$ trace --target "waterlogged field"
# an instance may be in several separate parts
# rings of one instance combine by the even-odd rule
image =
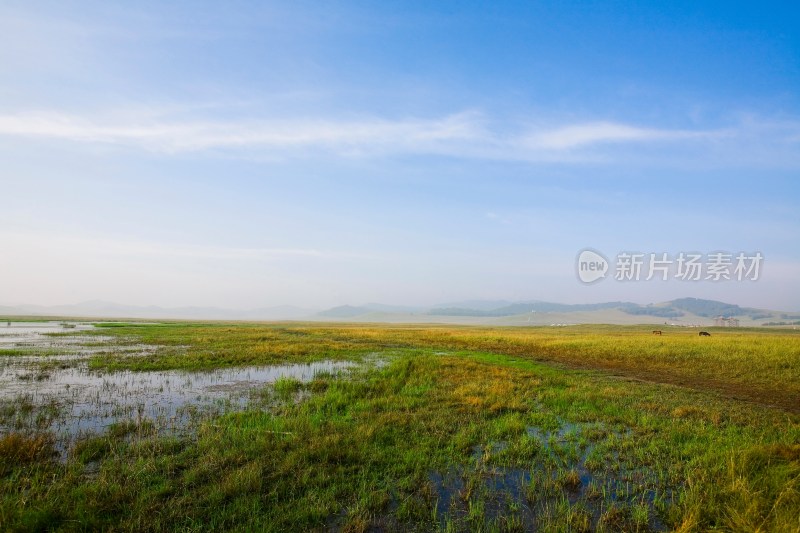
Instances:
[[[711,329],[712,337],[699,337],[693,329],[665,329],[660,337],[643,327],[494,328],[287,324],[103,324],[68,327],[55,323],[0,325],[0,530],[52,530],[487,531],[800,531],[800,335],[794,331]]]

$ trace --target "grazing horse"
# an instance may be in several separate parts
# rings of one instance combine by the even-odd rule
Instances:
[[[652,333],[654,335],[662,335],[662,331],[660,330],[653,330]]]
[[[699,336],[711,336],[711,334],[705,331],[700,331],[699,334]]]

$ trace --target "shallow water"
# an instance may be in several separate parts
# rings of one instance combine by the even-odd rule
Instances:
[[[53,344],[70,343],[73,337],[49,337],[48,335],[56,333],[73,333],[78,334],[84,331],[93,330],[94,326],[90,324],[74,323],[69,323],[55,322],[0,322],[0,350],[21,347],[47,347]]]
[[[354,367],[355,363],[347,361],[322,361],[312,363],[219,369],[208,371],[93,371],[88,368],[88,358],[110,347],[96,345],[105,338],[80,334],[92,326],[78,325],[71,329],[59,323],[33,324],[13,324],[9,327],[0,324],[0,333],[7,329],[8,336],[0,337],[0,349],[21,349],[34,355],[10,355],[0,357],[0,407],[4,416],[0,416],[0,431],[12,429],[45,430],[54,432],[58,440],[66,442],[87,434],[97,433],[118,422],[151,420],[158,429],[181,429],[200,413],[211,414],[247,407],[255,392],[283,377],[308,382],[321,373],[334,375]],[[114,353],[133,357],[158,350],[157,346],[113,344]],[[76,335],[49,337],[45,333],[71,333]],[[46,355],[35,355],[46,349]]]
[[[5,365],[0,373],[0,400],[22,400],[37,405],[57,404],[62,410],[61,421],[55,422],[53,429],[75,433],[88,430],[100,430],[123,418],[148,418],[172,424],[185,422],[182,408],[190,405],[196,408],[227,405],[242,407],[246,405],[251,390],[286,376],[307,382],[320,372],[335,373],[354,364],[348,362],[321,361],[316,363],[216,370],[206,372],[168,371],[153,371],[141,372],[121,371],[112,373],[91,371],[83,365],[30,374],[26,365]]]
[[[645,505],[648,509],[647,531],[663,531],[667,529],[656,512],[657,475],[646,468],[632,469],[620,460],[616,451],[606,455],[603,467],[592,469],[587,466],[587,460],[594,448],[607,439],[616,440],[634,438],[630,428],[611,428],[601,423],[571,423],[559,419],[559,427],[552,431],[536,427],[526,427],[525,435],[537,441],[540,452],[525,468],[502,466],[496,463],[495,458],[501,458],[510,445],[505,441],[492,441],[485,445],[473,446],[470,460],[463,464],[450,466],[445,472],[429,471],[428,479],[437,497],[436,509],[440,527],[445,528],[444,518],[449,515],[465,520],[468,514],[469,500],[479,493],[484,494],[486,516],[491,520],[511,513],[520,516],[526,530],[534,530],[541,525],[540,521],[563,500],[572,505],[581,505],[589,512],[592,530],[598,527],[604,509],[612,503]],[[577,474],[577,482],[556,484],[558,476],[570,470]],[[671,500],[673,493],[664,487],[659,487],[662,499]]]

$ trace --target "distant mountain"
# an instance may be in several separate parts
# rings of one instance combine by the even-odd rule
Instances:
[[[685,313],[679,310],[669,306],[666,306],[649,304],[645,306],[636,306],[622,309],[623,312],[633,315],[643,315],[655,317],[670,318],[677,318],[685,315]]]
[[[506,325],[582,323],[608,323],[631,324],[646,322],[662,324],[666,321],[684,324],[710,324],[713,318],[720,316],[740,318],[743,325],[758,325],[799,320],[800,315],[745,307],[723,302],[693,298],[681,298],[671,301],[645,305],[621,301],[587,304],[568,304],[539,301],[510,302],[503,300],[486,301],[474,300],[428,307],[404,306],[370,303],[356,306],[344,305],[321,311],[290,306],[265,307],[247,310],[233,310],[214,307],[186,307],[166,308],[155,306],[132,306],[97,300],[71,305],[49,306],[24,305],[16,306],[0,306],[0,316],[92,317],[97,318],[275,321],[282,320],[320,320],[365,321],[404,323],[446,323]]]
[[[504,317],[536,312],[545,313],[564,312],[593,311],[606,309],[629,308],[638,305],[628,302],[612,302],[593,304],[565,304],[537,301],[508,304],[494,309],[482,309],[454,307],[437,307],[427,312],[431,315],[448,316]]]
[[[317,313],[318,316],[333,318],[352,318],[370,313],[372,310],[364,306],[356,306],[344,305],[336,307]]]
[[[712,318],[721,316],[728,317],[739,317],[748,316],[754,320],[771,317],[773,312],[752,308],[744,308],[737,305],[718,301],[693,298],[681,298],[659,304],[644,306],[639,306],[625,310],[626,313],[665,317],[678,317],[688,313],[702,317]]]
[[[241,312],[242,315],[253,320],[286,320],[306,318],[316,313],[316,310],[287,305],[264,307]]]
[[[433,307],[438,308],[470,309],[487,311],[496,309],[510,305],[515,302],[505,300],[467,300],[463,301],[442,303]]]
[[[374,311],[388,313],[415,313],[424,311],[426,307],[412,306],[390,305],[376,303],[368,303],[362,306],[370,311]]]
[[[598,311],[599,310],[621,308],[635,306],[637,305],[629,302],[611,302],[591,304],[565,304],[535,301],[536,302],[520,303],[514,304],[503,307],[497,310],[505,315],[520,314],[528,312],[540,312],[544,313],[559,312]]]
[[[682,298],[663,303],[643,305],[621,301],[590,304],[565,304],[539,301],[521,302],[505,305],[494,308],[482,306],[477,307],[440,306],[429,310],[426,314],[438,316],[475,317],[504,317],[520,315],[528,313],[564,313],[587,312],[615,309],[631,315],[636,315],[666,318],[676,318],[689,314],[711,318],[719,316],[748,316],[754,320],[771,317],[773,312],[750,308],[743,308],[737,305],[717,301],[694,298]]]
[[[742,316],[757,310],[748,308],[741,308],[740,306],[712,300],[706,300],[694,298],[682,298],[668,302],[672,307],[690,312],[699,316],[709,317],[724,316]]]

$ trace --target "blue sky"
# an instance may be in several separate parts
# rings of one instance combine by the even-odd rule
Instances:
[[[708,297],[754,306],[800,311],[800,41],[795,22],[800,15],[789,3],[673,2],[506,2],[500,3],[434,2],[6,2],[0,6],[0,247],[0,304],[59,304],[94,299],[167,306],[204,305],[245,308],[287,304],[314,307],[375,302],[424,305],[473,298],[575,302],[630,300],[644,303],[686,296]],[[605,252],[761,251],[766,258],[758,282],[603,282],[586,287],[575,278],[575,256],[586,246]]]

